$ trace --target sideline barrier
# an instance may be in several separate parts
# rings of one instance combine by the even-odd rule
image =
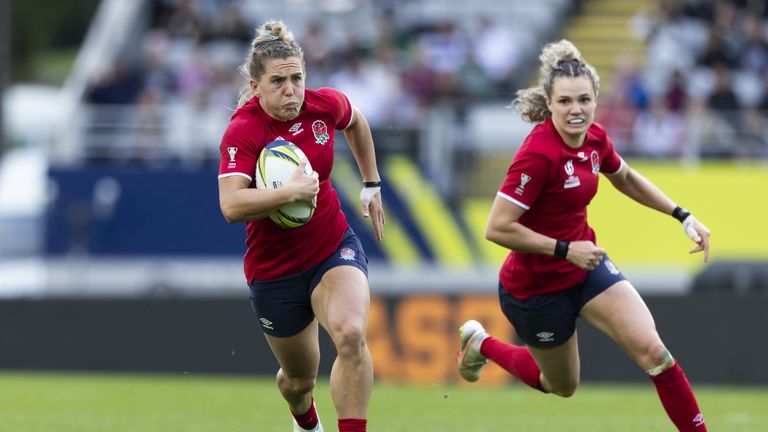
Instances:
[[[277,367],[244,294],[242,299],[148,299],[142,300],[86,299],[0,300],[0,368],[28,370],[74,370],[191,373],[251,373],[273,376]],[[512,330],[498,308],[496,297],[492,295],[418,295],[373,297],[368,340],[374,358],[377,382],[437,383],[456,380],[457,327],[464,319],[475,318],[483,322],[492,334],[503,339],[512,338]],[[668,347],[684,366],[688,377],[696,383],[768,384],[768,370],[764,367],[768,346],[759,342],[762,329],[768,328],[768,295],[702,295],[688,296],[647,296],[646,301],[654,314],[661,335]],[[609,338],[582,324],[579,329],[582,378],[586,381],[646,381],[646,377]],[[324,332],[321,337],[321,372],[329,374],[334,347]],[[484,371],[480,384],[495,385],[512,382],[506,374],[494,366]]]
[[[45,251],[48,256],[137,257],[149,256],[178,257],[202,256],[239,257],[244,253],[244,225],[225,223],[219,209],[215,164],[197,167],[169,166],[161,171],[132,167],[92,167],[77,169],[52,168],[48,179],[57,186],[46,214]],[[340,162],[340,197],[371,256],[380,262],[393,264],[400,269],[434,263],[450,269],[487,265],[497,268],[507,253],[484,239],[485,224],[495,191],[479,199],[469,198],[458,204],[457,214],[450,210],[407,159],[392,158],[384,171],[390,183],[384,188],[385,208],[395,228],[381,245],[372,240],[367,222],[359,218],[358,181],[348,162]],[[768,261],[768,231],[759,228],[768,209],[768,200],[761,199],[760,185],[768,184],[768,165],[757,163],[706,163],[692,168],[675,163],[629,161],[634,167],[682,205],[687,207],[712,230],[712,259]],[[599,244],[605,247],[619,268],[638,267],[668,269],[692,275],[703,266],[701,255],[688,255],[691,243],[673,219],[641,206],[619,193],[604,178],[598,194],[589,209],[589,222],[596,228]]]
[[[665,193],[682,206],[686,207],[712,231],[712,260],[755,260],[768,261],[768,231],[759,229],[768,210],[768,201],[762,197],[761,185],[768,185],[768,163],[705,162],[695,167],[673,162],[629,160],[629,165],[660,187]],[[702,268],[703,262],[700,254],[688,255],[693,243],[684,235],[679,223],[669,217],[640,205],[617,191],[605,176],[601,176],[598,193],[588,208],[589,223],[596,230],[598,243],[605,248],[619,267],[640,266],[676,269],[692,274]],[[474,242],[481,246],[486,261],[496,266],[501,265],[508,251],[484,240],[485,224],[494,198],[492,193],[484,197],[464,199],[462,214],[467,223]],[[499,186],[505,173],[499,173]]]

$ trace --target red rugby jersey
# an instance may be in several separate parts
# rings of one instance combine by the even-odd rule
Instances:
[[[569,241],[588,240],[596,242],[595,233],[587,222],[587,206],[595,195],[598,187],[599,172],[610,174],[617,173],[623,164],[604,128],[595,122],[589,128],[583,145],[575,149],[566,145],[555,128],[551,118],[535,127],[515,155],[506,177],[497,195],[527,210],[519,219],[520,223],[536,232],[556,239]],[[507,292],[519,298],[550,293],[569,288],[583,281],[587,272],[561,258],[538,254],[510,251],[500,271],[500,281]]]
[[[258,98],[254,97],[233,114],[220,143],[221,158],[219,178],[235,175],[243,176],[251,181],[250,187],[255,187],[254,175],[259,154],[266,145],[280,137],[295,144],[304,152],[315,171],[319,174],[320,188],[317,199],[317,208],[307,225],[292,229],[283,229],[267,218],[246,222],[246,250],[244,264],[246,278],[249,283],[254,279],[266,281],[294,274],[312,267],[328,257],[336,250],[348,226],[345,216],[341,211],[337,194],[331,185],[330,174],[333,165],[334,149],[334,129],[342,130],[350,124],[352,117],[351,104],[345,95],[335,89],[322,88],[315,90],[306,89],[304,103],[301,113],[295,119],[285,122],[272,118],[261,108]]]

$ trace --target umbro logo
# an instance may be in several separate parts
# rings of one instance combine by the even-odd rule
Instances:
[[[544,331],[537,333],[536,335],[539,339],[540,342],[549,342],[554,341],[553,337],[555,333]]]
[[[693,420],[694,425],[697,427],[702,425],[705,423],[703,415],[700,413],[698,413]]]
[[[288,131],[288,132],[292,133],[293,136],[296,136],[302,132],[305,129],[301,128],[301,122],[293,124]]]
[[[260,321],[262,325],[265,329],[274,330],[274,329],[272,326],[273,323],[269,320],[265,318],[260,318]]]

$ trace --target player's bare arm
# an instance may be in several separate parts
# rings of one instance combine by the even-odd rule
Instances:
[[[250,182],[247,178],[237,175],[219,178],[219,192],[220,208],[227,222],[232,223],[261,219],[266,217],[277,208],[287,203],[301,201],[309,202],[314,205],[319,188],[317,172],[310,176],[303,174],[305,161],[297,167],[291,182],[277,189],[267,189],[263,190],[249,187]]]
[[[380,178],[376,162],[374,145],[369,125],[366,118],[357,108],[352,106],[352,117],[349,125],[344,131],[345,137],[354,156],[364,182],[379,182]],[[383,237],[383,228],[385,220],[380,190],[376,188],[364,188],[361,192],[361,210],[364,217],[370,217],[375,237],[380,241]]]
[[[675,204],[655,185],[635,170],[625,163],[617,173],[606,176],[617,190],[639,203],[668,215],[674,210]]]
[[[497,196],[494,201],[486,227],[485,239],[517,252],[536,253],[546,255],[552,255],[556,244],[556,239],[540,234],[521,224],[518,220],[526,210],[503,198]],[[569,244],[566,259],[578,267],[584,269],[592,269],[597,265],[605,251],[590,241],[576,241]]]

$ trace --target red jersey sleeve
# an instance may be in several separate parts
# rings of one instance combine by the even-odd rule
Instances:
[[[600,172],[601,172],[607,175],[611,175],[617,173],[623,165],[623,161],[616,151],[611,139],[606,134],[606,150],[601,164],[600,165]]]
[[[315,90],[321,95],[325,97],[330,104],[334,115],[334,126],[336,130],[342,130],[348,127],[352,119],[352,107],[350,102],[346,96],[341,92],[335,89],[326,87]]]
[[[552,173],[551,169],[552,165],[551,160],[544,155],[531,152],[526,152],[521,150],[513,161],[508,170],[507,175],[497,195],[527,210],[531,207],[540,193],[544,188],[551,177]]]
[[[238,120],[233,120],[227,127],[223,135],[220,146],[220,163],[219,178],[235,175],[239,175],[247,178],[253,182],[258,156],[261,149],[257,149],[250,141],[246,139],[246,135]]]

